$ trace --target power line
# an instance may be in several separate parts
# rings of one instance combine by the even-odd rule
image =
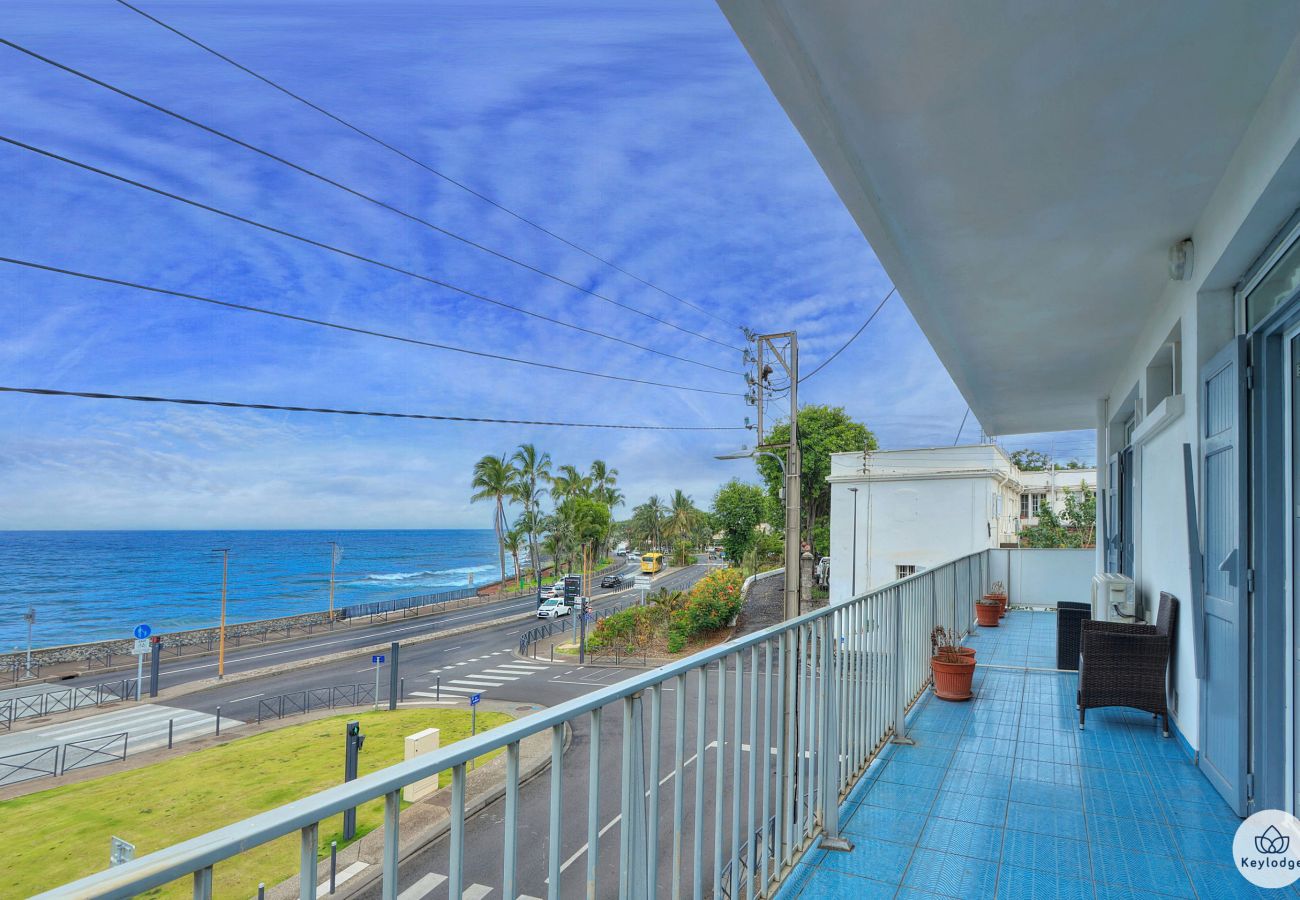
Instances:
[[[456,422],[629,430],[675,431],[708,431],[743,430],[743,426],[687,426],[619,424],[525,420],[378,411],[371,411],[239,402],[81,391],[71,391],[41,388],[0,386],[0,392],[59,397],[70,397],[100,400],[119,400],[150,403],[156,403],[339,415]]]
[[[525,224],[616,271],[673,300],[696,310],[734,328],[740,326],[647,280],[512,209],[404,151],[319,105],[294,92],[125,0],[116,0],[123,6],[221,60],[378,145]]]
[[[256,228],[383,269],[444,288],[477,300],[584,333],[665,357],[730,374],[740,373],[698,360],[677,355],[533,311],[463,288],[441,279],[419,273],[246,217],[127,177],[5,136],[0,134],[0,142],[137,188]]]
[[[810,372],[799,379],[800,384],[814,376],[831,362],[850,345],[854,342],[881,310],[885,304],[896,292],[896,287],[892,287],[871,314],[850,338],[839,348]]]
[[[0,263],[9,264],[152,293],[159,295],[205,303],[233,310],[256,313],[306,324],[315,325],[352,333],[485,358],[593,377],[671,389],[728,396],[744,396],[739,393],[648,380],[614,374],[597,372],[476,350],[364,328],[279,311],[150,285],[23,260],[0,256]]]
[[[684,333],[714,344],[738,351],[744,348],[716,339],[590,289],[505,253],[489,247],[315,171],[241,139],[38,53],[1,37],[0,43],[65,72],[271,160],[478,250],[605,302]]]

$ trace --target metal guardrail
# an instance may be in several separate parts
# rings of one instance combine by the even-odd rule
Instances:
[[[0,699],[0,730],[10,730],[15,721],[26,718],[37,718],[57,713],[131,699],[135,697],[136,681],[133,677],[84,687],[78,686]]]
[[[63,745],[61,775],[72,770],[125,759],[127,754],[128,731],[69,743]]]
[[[259,700],[257,721],[260,725],[264,719],[278,719],[286,716],[306,713],[316,709],[330,709],[346,706],[355,706],[376,702],[375,684],[357,683],[353,684],[293,692]],[[381,695],[380,700],[386,699]]]
[[[41,667],[39,663],[34,663],[29,667],[24,660],[15,660],[4,666],[4,680],[17,684],[24,680],[33,680],[39,677]]]
[[[596,883],[599,854],[616,852],[600,843],[600,797],[614,789],[599,762],[602,713],[622,714],[617,893],[629,897],[694,894],[770,896],[816,839],[839,840],[839,803],[888,740],[906,741],[906,711],[929,683],[929,631],[938,624],[966,633],[989,575],[989,551],[982,551],[705,651],[419,756],[41,894],[41,898],[126,898],[183,877],[191,877],[196,900],[212,897],[213,866],[283,836],[299,833],[301,897],[315,896],[320,824],[348,808],[384,799],[382,874],[384,896],[397,895],[402,788],[439,772],[452,771],[446,867],[448,896],[460,897],[466,886],[466,776],[471,760],[504,749],[505,785],[500,825],[476,820],[476,827],[502,827],[500,893],[507,897],[544,892],[553,900],[562,897],[562,837],[576,828],[574,788],[565,786],[565,728],[579,719],[588,722],[592,764],[586,767],[587,877]],[[520,836],[521,742],[532,735],[550,735],[551,755],[547,804],[546,836]],[[517,861],[520,844],[546,860],[547,883],[521,885]],[[776,822],[765,852],[755,853],[746,845],[766,821]],[[671,880],[661,884],[660,855]],[[576,870],[566,875],[572,885],[583,877]],[[686,728],[690,706],[695,728]]]
[[[571,614],[560,619],[551,621],[527,630],[520,638],[518,651],[523,655],[528,655],[531,648],[534,658],[537,652],[532,646],[547,637],[569,631],[577,631],[579,626],[577,614]],[[637,599],[620,605],[591,611],[589,623],[592,627],[603,618],[639,604]]]
[[[59,746],[55,745],[25,751],[0,757],[0,785],[6,785],[41,777],[57,775],[59,763]]]

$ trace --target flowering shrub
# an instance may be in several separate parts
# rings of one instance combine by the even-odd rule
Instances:
[[[674,613],[670,620],[668,646],[670,652],[679,652],[690,639],[696,635],[725,627],[740,610],[743,603],[741,592],[744,579],[740,571],[728,568],[715,570],[704,577],[693,587],[684,608]]]

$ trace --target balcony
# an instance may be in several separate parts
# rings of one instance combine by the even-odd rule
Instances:
[[[43,897],[130,897],[183,878],[196,898],[243,895],[227,861],[254,847],[296,834],[299,875],[276,893],[313,898],[323,877],[319,824],[349,807],[379,799],[386,810],[375,887],[386,898],[432,897],[427,884],[453,898],[474,885],[504,897],[742,897],[999,896],[1009,897],[1230,896],[1245,883],[1230,866],[1230,837],[1238,822],[1191,764],[1177,738],[1163,739],[1148,716],[1117,710],[1093,711],[1087,732],[1077,731],[1073,675],[1050,671],[1054,612],[1014,610],[1000,627],[970,637],[979,654],[975,700],[960,704],[937,702],[929,692],[929,631],[936,625],[969,631],[975,601],[992,581],[1004,580],[1015,603],[1049,607],[1066,596],[1086,596],[1091,551],[986,551],[951,561],[848,601],[746,636],[413,759],[58,888]],[[453,774],[446,832],[414,856],[400,800],[402,787],[448,769]],[[504,749],[499,800],[478,814],[466,804],[468,761]],[[521,780],[521,743],[534,735],[549,748],[549,772]],[[849,852],[822,850],[842,835],[856,844]]]
[[[1198,898],[1277,896],[1285,891],[1256,891],[1239,875],[1231,861],[1232,837],[1240,821],[1191,762],[1190,753],[1176,736],[1165,738],[1149,714],[1123,709],[1090,710],[1086,730],[1080,732],[1075,704],[1076,674],[1053,671],[1055,612],[1016,610],[995,629],[979,630],[967,643],[978,651],[973,701],[947,704],[926,693],[907,718],[914,745],[892,745],[882,752],[840,808],[844,832],[856,846],[851,853],[816,851],[806,856],[778,895],[782,898],[966,897],[1035,898],[1187,897]]]

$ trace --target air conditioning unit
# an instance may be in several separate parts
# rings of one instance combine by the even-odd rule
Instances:
[[[1097,573],[1092,580],[1092,618],[1096,620],[1122,622],[1133,622],[1135,615],[1135,586],[1132,577],[1118,573]]]

